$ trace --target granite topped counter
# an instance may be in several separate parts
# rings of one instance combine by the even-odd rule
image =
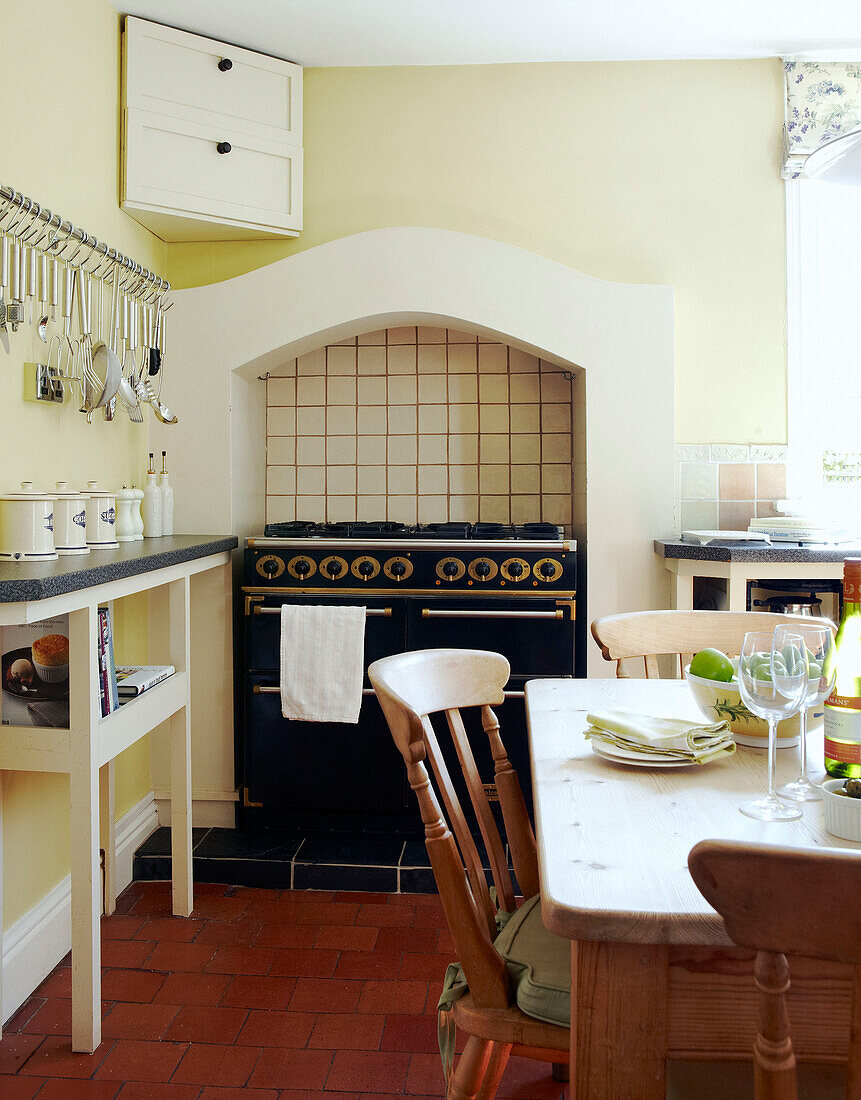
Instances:
[[[0,604],[40,600],[61,595],[235,549],[239,545],[236,536],[214,535],[174,535],[121,544],[115,550],[93,550],[89,555],[62,557],[52,562],[0,562]]]
[[[811,544],[802,546],[781,544],[759,547],[726,545],[722,546],[704,546],[673,539],[671,540],[654,540],[654,551],[665,559],[679,559],[733,563],[756,563],[760,564],[783,563],[808,564],[815,563],[835,563],[844,561],[848,557],[861,557],[861,546],[842,546]]]

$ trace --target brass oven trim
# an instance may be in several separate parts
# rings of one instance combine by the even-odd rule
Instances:
[[[367,599],[376,598],[383,600],[398,596],[419,596],[453,598],[461,596],[466,598],[501,599],[515,598],[520,599],[556,599],[557,604],[570,604],[573,618],[576,592],[571,590],[561,592],[538,588],[505,590],[469,589],[453,589],[440,587],[430,589],[390,587],[375,589],[362,588],[282,587],[243,586],[241,591],[247,595],[266,596],[306,595],[325,596],[340,594],[347,596],[361,596]]]

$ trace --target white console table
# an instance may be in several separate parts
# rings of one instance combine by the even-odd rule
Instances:
[[[66,558],[54,563],[0,565],[0,627],[35,622],[58,615],[69,615],[70,669],[70,729],[0,726],[0,770],[68,773],[70,780],[71,876],[72,1050],[92,1053],[101,1042],[101,990],[100,915],[102,910],[99,831],[99,768],[107,763],[112,770],[115,757],[163,722],[171,720],[171,820],[173,913],[188,917],[193,907],[191,828],[190,576],[228,563],[236,539],[201,536],[178,536],[126,544],[116,551],[100,551],[83,558]],[[100,712],[97,634],[99,605],[166,585],[169,593],[169,652],[154,655],[155,662],[175,665],[176,674],[103,719]],[[116,898],[114,819],[111,797],[105,863],[105,911],[112,912]]]

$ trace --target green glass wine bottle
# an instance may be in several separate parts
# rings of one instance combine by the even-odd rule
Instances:
[[[826,771],[830,776],[840,778],[861,778],[861,558],[851,558],[844,561],[843,614],[835,642],[835,656],[837,671],[835,685],[824,705],[824,750]]]

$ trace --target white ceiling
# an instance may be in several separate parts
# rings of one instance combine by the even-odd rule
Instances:
[[[428,65],[544,61],[709,58],[754,58],[823,52],[833,59],[861,56],[861,9],[857,0],[695,0],[423,0],[133,0],[111,0],[118,10],[312,66]]]

